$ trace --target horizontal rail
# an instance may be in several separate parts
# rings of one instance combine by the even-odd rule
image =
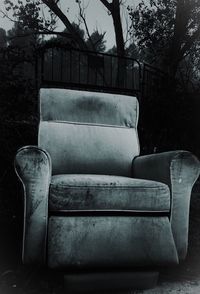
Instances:
[[[125,57],[104,53],[82,50],[75,48],[70,48],[63,46],[55,47],[48,46],[40,50],[40,67],[41,87],[50,86],[69,88],[94,89],[103,91],[120,93],[122,92],[137,95],[141,92],[141,79],[142,75],[141,70],[141,65],[139,61],[130,57]]]

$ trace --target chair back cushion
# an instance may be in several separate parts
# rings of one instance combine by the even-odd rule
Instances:
[[[137,133],[138,111],[138,103],[136,98],[131,96],[120,95],[61,89],[56,89],[48,88],[40,90],[40,116],[39,135],[38,142],[39,146],[45,149],[50,153],[52,161],[52,168],[53,174],[75,173],[119,175],[130,176],[132,161],[135,156],[139,155],[139,146]]]

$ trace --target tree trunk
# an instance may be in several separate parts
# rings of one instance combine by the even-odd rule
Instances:
[[[125,56],[125,52],[124,41],[122,25],[120,11],[120,1],[118,0],[114,0],[111,2],[106,1],[108,0],[100,0],[104,6],[108,9],[112,16],[116,43],[117,51],[117,55],[119,56],[118,60],[117,73],[117,78],[116,83],[118,87],[125,87],[126,75],[126,61],[123,57]]]
[[[125,57],[125,53],[124,42],[123,32],[121,20],[120,9],[120,5],[119,0],[113,0],[112,5],[111,13],[112,15],[114,27],[116,44],[117,48],[117,55],[119,56],[118,60],[117,79],[117,85],[122,88],[125,87],[126,75],[126,60],[122,57]]]
[[[117,49],[117,54],[120,56],[124,56],[125,52],[124,45],[123,31],[122,27],[120,11],[120,5],[119,0],[113,0],[112,7],[112,11],[111,11],[113,19],[114,29],[115,33],[115,37]]]
[[[183,59],[183,56],[181,48],[182,46],[182,41],[184,38],[187,32],[188,14],[186,2],[187,0],[178,0],[177,3],[176,14],[175,18],[174,31],[174,35],[172,39],[171,47],[169,51],[168,62],[168,72],[170,76],[175,78],[180,61]]]

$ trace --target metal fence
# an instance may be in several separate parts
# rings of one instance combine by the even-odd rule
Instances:
[[[169,85],[169,78],[168,74],[164,72],[159,69],[148,64],[144,63],[142,69],[142,83],[141,88],[142,92],[141,95],[143,99],[143,100],[150,99],[159,99],[162,97],[162,93],[166,91]]]
[[[135,59],[127,57],[119,57],[115,55],[69,48],[57,47],[52,47],[50,48],[45,48],[42,50],[40,55],[38,69],[40,69],[40,85],[45,86],[68,87],[72,88],[91,89],[112,92],[125,93],[134,95],[138,95],[141,91],[141,81],[142,75],[141,64]]]

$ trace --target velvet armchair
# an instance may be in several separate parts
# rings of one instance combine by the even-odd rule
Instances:
[[[25,146],[18,151],[15,160],[16,172],[24,187],[24,222],[23,245],[23,263],[28,264],[37,264],[60,270],[79,270],[83,272],[121,273],[125,271],[136,273],[136,288],[140,288],[137,283],[138,268],[141,274],[150,272],[154,269],[158,270],[160,266],[169,266],[176,265],[186,257],[188,242],[188,231],[190,196],[193,185],[199,175],[200,167],[198,159],[188,151],[176,151],[140,156],[137,128],[139,112],[138,102],[135,97],[120,95],[62,89],[49,89],[42,88],[39,95],[40,105],[40,119],[38,135],[38,146]]]

